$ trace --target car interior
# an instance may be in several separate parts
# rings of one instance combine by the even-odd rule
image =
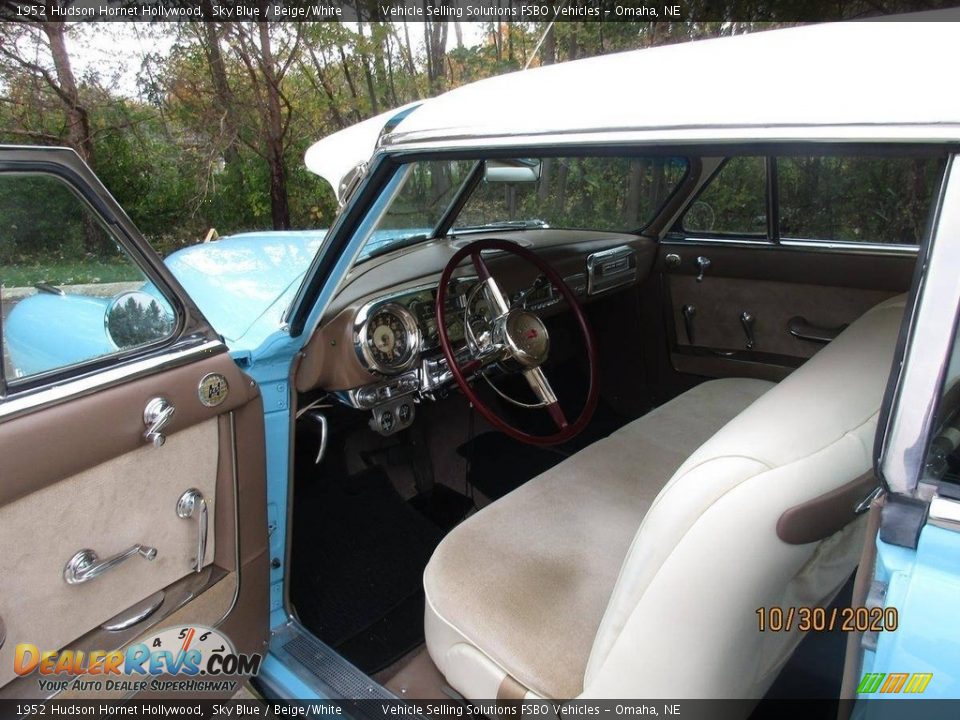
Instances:
[[[757,615],[762,608],[846,605],[864,538],[864,508],[876,486],[872,473],[874,436],[920,245],[928,233],[947,156],[939,147],[781,144],[765,146],[614,148],[441,157],[409,161],[396,170],[404,175],[295,365],[297,408],[290,558],[290,611],[317,639],[400,697],[487,699],[602,697],[838,697],[844,658],[843,633],[758,632]]]

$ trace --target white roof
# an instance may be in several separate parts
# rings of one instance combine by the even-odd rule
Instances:
[[[329,182],[339,202],[342,198],[341,181],[356,165],[369,159],[386,124],[399,113],[419,103],[414,102],[372,117],[325,137],[309,147],[304,158],[306,167]]]
[[[382,142],[388,147],[414,143],[456,142],[466,138],[495,138],[603,131],[685,131],[710,128],[723,132],[732,128],[789,128],[818,126],[939,125],[956,137],[960,128],[960,97],[954,76],[960,64],[960,24],[949,22],[852,22],[809,26],[672,45],[597,57],[498,76],[458,88],[428,101],[403,120]]]

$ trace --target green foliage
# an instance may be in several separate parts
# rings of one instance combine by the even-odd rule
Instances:
[[[0,262],[0,284],[9,287],[29,287],[42,283],[58,286],[143,281],[143,275],[131,262],[80,259],[72,262],[52,262],[33,264],[18,262],[9,264]]]
[[[728,160],[716,174],[708,186],[703,190],[684,216],[682,224],[686,231],[714,234],[765,235],[767,231],[766,204],[766,167],[764,157],[735,157]]]

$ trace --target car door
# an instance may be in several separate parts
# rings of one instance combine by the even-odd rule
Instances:
[[[880,418],[877,448],[878,474],[887,493],[873,504],[867,538],[855,584],[853,606],[867,608],[863,623],[855,622],[848,640],[843,697],[856,700],[855,717],[872,717],[887,711],[886,703],[860,703],[875,699],[960,698],[960,623],[955,608],[960,586],[960,336],[958,329],[960,290],[956,269],[960,263],[960,166],[955,155],[950,161],[931,242],[922,251],[925,256],[906,318],[886,404]]]
[[[885,147],[874,144],[831,147],[800,145],[732,150],[727,156],[702,158],[699,185],[692,200],[666,221],[656,265],[659,282],[646,304],[663,308],[653,323],[666,329],[650,328],[649,336],[658,336],[661,377],[650,384],[671,387],[664,379],[680,383],[691,377],[749,376],[778,381],[812,356],[845,327],[877,303],[908,291],[916,263],[918,244],[926,232],[944,162],[944,150],[936,147]]]
[[[70,149],[0,148],[0,456],[0,698],[45,698],[55,692],[39,668],[29,669],[31,653],[121,650],[148,638],[152,649],[166,647],[157,632],[173,627],[173,638],[191,628],[212,628],[239,653],[264,653],[268,630],[268,569],[263,416],[259,387],[233,363],[224,344],[87,166]]]

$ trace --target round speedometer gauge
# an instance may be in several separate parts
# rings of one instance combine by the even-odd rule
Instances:
[[[406,369],[415,356],[419,342],[419,334],[415,319],[407,309],[397,304],[390,304],[381,307],[372,312],[362,327],[358,339],[362,356],[371,369],[388,374]]]

